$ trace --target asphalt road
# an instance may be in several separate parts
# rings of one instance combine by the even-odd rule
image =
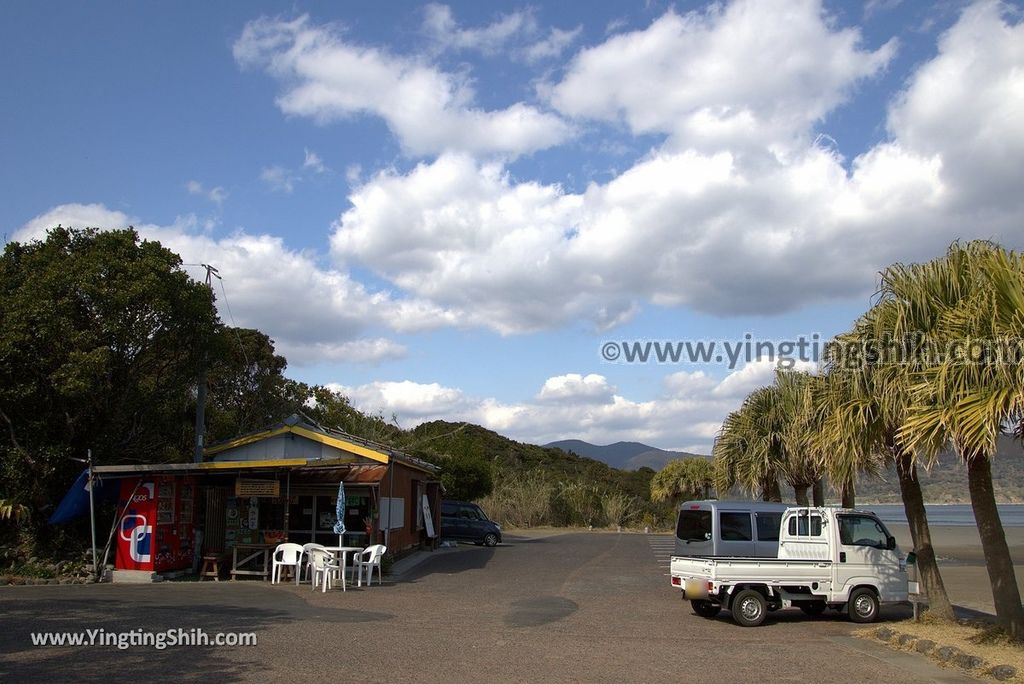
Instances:
[[[33,586],[0,588],[0,681],[95,681],[130,677],[137,681],[287,681],[291,682],[416,681],[745,682],[784,681],[899,682],[957,681],[956,677],[912,657],[907,665],[882,646],[846,638],[855,627],[838,615],[809,620],[798,611],[780,611],[759,628],[743,629],[724,613],[712,621],[697,617],[667,584],[663,538],[631,534],[584,533],[515,540],[493,549],[470,547],[434,555],[397,580],[386,580],[383,586],[321,593],[310,588],[252,582],[180,582],[151,585]],[[174,629],[256,633],[256,647],[115,648],[111,647],[34,647],[29,632],[102,629],[109,633],[137,629],[155,632]],[[888,609],[882,618],[907,615],[905,609]]]

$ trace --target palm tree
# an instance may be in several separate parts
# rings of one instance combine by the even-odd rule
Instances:
[[[672,460],[651,479],[651,499],[655,501],[670,501],[674,504],[686,499],[708,498],[714,482],[714,473],[710,460],[700,457]]]
[[[884,275],[881,293],[884,301],[894,301],[904,324],[929,323],[930,340],[944,353],[930,357],[914,375],[910,411],[898,437],[910,447],[931,456],[950,443],[967,466],[969,491],[992,587],[997,619],[1013,640],[1024,641],[1024,615],[1011,558],[996,503],[991,474],[991,459],[995,456],[997,438],[1008,424],[1019,425],[1024,414],[1024,368],[1020,362],[1024,332],[1024,256],[985,242],[973,242],[963,246],[953,243],[945,257],[925,264],[891,267]]]
[[[820,479],[821,467],[814,455],[812,437],[815,432],[812,387],[813,377],[806,373],[779,370],[773,385],[756,390],[749,395],[738,410],[731,413],[724,421],[713,448],[716,471],[716,484],[721,492],[737,485],[752,493],[759,493],[763,500],[781,501],[781,494],[778,490],[778,482],[781,478],[793,487],[796,501],[799,505],[809,505],[807,493]]]
[[[952,620],[954,615],[934,553],[923,496],[913,455],[897,438],[897,432],[906,415],[908,366],[904,364],[884,364],[885,359],[863,353],[869,345],[891,333],[885,326],[894,319],[888,314],[889,304],[880,302],[858,321],[851,332],[837,336],[826,352],[825,379],[818,402],[819,410],[824,414],[819,435],[819,447],[825,466],[834,482],[840,483],[844,508],[854,508],[854,484],[858,473],[877,474],[885,464],[895,465],[903,503],[914,548],[921,581],[929,601],[929,614],[941,619]]]
[[[773,434],[772,420],[775,413],[776,393],[772,387],[764,387],[754,391],[747,396],[739,409],[730,413],[723,422],[715,441],[712,451],[716,489],[720,492],[725,492],[738,485],[743,489],[759,496],[762,500],[782,502],[778,479],[782,476],[780,448]]]
[[[831,366],[831,349],[842,343],[837,341],[827,348],[825,370],[813,390],[818,429],[812,439],[817,457],[840,494],[843,508],[855,508],[855,483],[859,474],[877,474],[881,468],[881,457],[877,450],[876,430],[878,423],[877,407],[873,395],[867,394],[859,397],[854,375],[844,369]]]

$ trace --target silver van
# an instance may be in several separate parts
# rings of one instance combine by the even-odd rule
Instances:
[[[787,508],[786,504],[761,502],[708,500],[685,502],[679,506],[676,525],[675,556],[777,557],[779,536],[782,514]]]

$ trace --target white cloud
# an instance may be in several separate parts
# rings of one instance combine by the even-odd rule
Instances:
[[[971,7],[939,43],[939,55],[921,66],[890,110],[891,138],[848,162],[831,146],[818,146],[809,126],[826,110],[840,101],[854,76],[870,72],[884,62],[884,51],[858,52],[856,32],[829,29],[814,3],[802,2],[779,15],[795,21],[789,44],[802,38],[807,45],[772,81],[783,108],[754,118],[760,125],[785,109],[786,130],[802,125],[804,143],[754,154],[720,143],[719,149],[680,149],[672,143],[655,150],[609,181],[572,194],[556,184],[514,180],[503,165],[449,153],[404,173],[384,170],[354,189],[332,237],[332,252],[341,263],[360,262],[411,295],[449,311],[463,325],[482,325],[503,333],[528,332],[582,319],[605,331],[630,319],[644,302],[688,308],[717,315],[779,314],[811,303],[871,295],[879,269],[892,262],[931,259],[956,239],[991,238],[1011,248],[1024,247],[1024,195],[1013,186],[1024,171],[1024,40],[1021,24],[1009,25],[995,4]],[[740,2],[708,15],[666,16],[669,37],[696,33],[715,44],[730,35],[747,36],[752,16],[764,18],[766,35],[777,35],[783,23],[764,14],[775,4]],[[827,87],[798,68],[826,47],[832,50],[835,82]],[[645,93],[655,99],[661,91],[650,83]],[[711,87],[703,80],[693,85],[701,93]]]
[[[544,38],[532,9],[517,10],[501,16],[490,24],[477,28],[461,28],[447,5],[432,3],[426,6],[424,14],[423,31],[439,50],[473,50],[489,56],[507,52],[512,58],[530,63],[559,57],[581,32],[581,26],[571,30],[551,28]]]
[[[718,381],[701,371],[675,373],[664,378],[662,394],[648,401],[634,400],[616,394],[605,377],[598,374],[567,374],[547,379],[532,402],[508,403],[487,397],[471,397],[461,390],[434,383],[423,384],[409,381],[368,383],[360,386],[331,385],[333,389],[347,396],[358,409],[395,417],[406,429],[431,420],[464,421],[476,423],[517,440],[537,444],[572,438],[603,445],[619,441],[640,441],[656,447],[708,453],[724,417],[741,403],[744,395],[732,391],[741,385],[750,385],[753,378],[764,375],[767,385],[772,382],[771,367],[766,375],[758,363],[753,372],[748,365]]]
[[[738,0],[727,5],[714,4],[702,12],[695,11],[681,16],[670,10],[648,28],[615,36],[601,45],[581,51],[572,62],[565,77],[551,92],[553,105],[566,115],[609,121],[624,121],[635,134],[660,133],[672,135],[676,144],[714,150],[724,144],[758,148],[790,143],[847,98],[854,84],[884,68],[895,52],[894,42],[873,51],[863,50],[857,29],[833,29],[818,0]]]
[[[264,182],[272,191],[290,194],[294,191],[295,184],[301,179],[292,171],[279,165],[274,165],[269,167],[265,167],[260,174],[260,180]]]
[[[540,403],[607,403],[613,400],[615,388],[608,384],[606,377],[596,374],[589,374],[585,376],[578,374],[568,374],[548,378],[535,399]]]
[[[206,189],[200,181],[190,180],[186,184],[186,188],[189,194],[202,196],[220,207],[228,196],[227,191],[222,187],[218,186],[211,189]]]
[[[275,340],[279,352],[298,365],[326,360],[359,363],[374,363],[404,356],[406,349],[393,340],[365,336],[373,327],[392,327],[393,322],[408,330],[447,322],[446,313],[419,302],[393,299],[388,293],[372,293],[345,273],[322,268],[312,254],[290,250],[279,237],[238,232],[219,239],[196,233],[198,223],[193,216],[182,217],[167,227],[143,223],[121,212],[109,210],[101,204],[63,204],[27,222],[13,237],[20,242],[45,237],[46,230],[59,224],[74,227],[122,228],[132,224],[143,238],[154,239],[181,256],[184,263],[207,263],[218,267],[224,288],[215,292],[223,321],[230,323],[229,312],[223,307],[225,294],[236,325],[261,329]]]
[[[907,153],[941,161],[941,175],[952,196],[947,199],[952,209],[972,211],[989,206],[997,209],[1011,205],[1018,210],[1024,209],[1024,197],[1020,192],[1020,180],[1024,175],[1024,23],[1016,13],[1017,24],[1011,24],[1001,14],[1005,7],[995,2],[979,2],[965,10],[957,23],[940,38],[938,55],[919,69],[910,80],[909,86],[889,112],[888,126],[893,137]],[[1015,219],[1019,230],[1019,214]]]
[[[494,54],[503,50],[509,42],[524,34],[530,34],[536,31],[536,21],[531,10],[518,10],[502,16],[485,27],[470,29],[459,27],[449,7],[441,4],[431,3],[424,8],[423,32],[443,49],[462,50],[475,50],[488,54]]]
[[[553,59],[561,56],[564,51],[576,40],[582,31],[582,27],[578,27],[571,30],[552,28],[546,37],[522,48],[520,53],[525,61],[529,63],[538,62],[547,59]]]
[[[305,155],[303,164],[303,168],[317,174],[327,173],[328,169],[323,162],[323,161],[316,152],[306,148],[304,151]]]
[[[384,118],[405,149],[414,154],[430,154],[448,150],[463,150],[481,153],[523,154],[565,141],[572,131],[559,117],[518,101],[505,109],[487,111],[474,107],[474,91],[464,76],[444,72],[421,59],[393,55],[380,48],[361,46],[346,41],[335,27],[314,25],[304,16],[290,22],[265,18],[248,23],[234,46],[234,56],[241,66],[262,68],[281,82],[284,90],[277,100],[278,107],[287,114],[310,117],[324,123],[364,113]]]

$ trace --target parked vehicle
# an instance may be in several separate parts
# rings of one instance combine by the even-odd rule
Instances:
[[[477,543],[492,547],[502,542],[500,525],[488,519],[483,511],[477,504],[459,501],[443,500],[441,514],[441,538]]]
[[[731,611],[733,619],[742,626],[760,626],[768,613],[788,606],[797,607],[810,616],[821,615],[826,609],[845,610],[853,622],[867,623],[877,620],[881,603],[907,601],[908,592],[917,592],[916,583],[908,583],[906,563],[893,536],[873,513],[847,509],[797,507],[788,509],[783,514],[777,558],[673,557],[670,563],[671,585],[682,590],[683,599],[690,601],[695,613],[707,618],[715,617],[724,607]]]
[[[679,506],[677,514],[675,550],[675,556],[756,557],[777,557],[779,533],[782,516],[788,506],[780,503],[705,500],[685,502]]]

